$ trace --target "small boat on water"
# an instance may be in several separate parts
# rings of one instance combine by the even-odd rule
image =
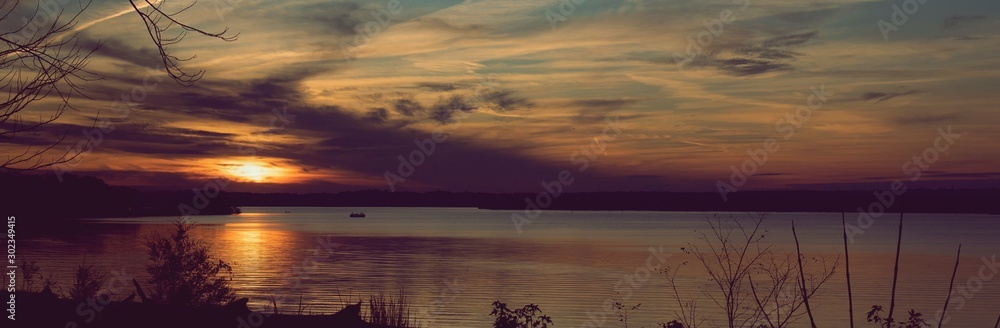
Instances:
[[[365,213],[361,212],[352,212],[351,214],[350,212],[350,217],[355,218],[362,218],[366,217]]]

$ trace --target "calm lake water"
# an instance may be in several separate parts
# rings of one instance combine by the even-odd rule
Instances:
[[[668,252],[667,266],[689,261],[680,271],[681,294],[698,298],[699,312],[707,315],[718,312],[711,300],[699,292],[710,285],[709,277],[680,248],[697,241],[700,232],[711,231],[705,219],[712,214],[687,212],[584,212],[546,211],[519,235],[510,219],[511,211],[493,211],[468,208],[365,208],[368,218],[348,219],[349,208],[247,208],[239,216],[197,216],[197,235],[210,241],[219,257],[234,263],[234,285],[240,297],[250,297],[252,309],[261,310],[273,295],[284,312],[295,311],[300,299],[310,313],[331,313],[362,296],[405,290],[427,327],[491,327],[491,302],[500,299],[512,307],[535,303],[560,327],[581,327],[589,315],[601,319],[602,303],[613,298],[627,305],[642,304],[629,315],[630,327],[652,327],[675,318],[676,304],[662,274],[642,275],[652,247]],[[982,261],[1000,253],[1000,216],[953,214],[906,214],[896,306],[897,314],[913,308],[931,320],[944,303],[958,243],[964,244],[956,285],[973,285],[952,297],[964,300],[949,307],[950,327],[986,327],[1000,314],[1000,281]],[[72,269],[84,259],[144,281],[147,259],[141,237],[156,232],[166,232],[168,217],[90,220],[71,233],[20,236],[27,248],[19,249],[23,257],[37,259],[42,270],[53,275],[65,293],[71,285]],[[874,328],[863,317],[872,304],[889,305],[898,214],[888,214],[880,218],[851,244],[851,268],[856,325]],[[767,241],[794,253],[790,221],[795,220],[805,256],[834,258],[843,253],[840,213],[773,213],[766,219]],[[818,324],[823,327],[845,327],[849,324],[843,262],[836,273],[813,302]],[[631,284],[632,294],[613,294],[613,288],[625,275],[639,275]],[[602,327],[623,327],[614,314],[607,314]],[[807,317],[793,326],[808,327]],[[974,279],[981,272],[989,279]],[[856,214],[847,220],[856,222]]]

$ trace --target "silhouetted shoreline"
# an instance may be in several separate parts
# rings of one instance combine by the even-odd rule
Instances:
[[[729,194],[725,203],[717,193],[703,192],[596,192],[551,194],[541,193],[483,193],[436,191],[428,192],[392,192],[380,190],[301,194],[285,193],[212,192],[200,189],[169,191],[142,191],[129,187],[111,186],[96,178],[64,174],[62,183],[51,175],[4,173],[0,175],[0,183],[9,194],[5,208],[10,215],[48,219],[108,218],[125,217],[237,214],[240,206],[276,207],[469,207],[494,210],[531,211],[536,209],[551,210],[624,211],[767,212],[842,212],[855,213],[879,201],[875,191],[743,191]],[[1000,189],[912,189],[890,201],[882,199],[886,212],[929,213],[967,213],[990,214],[1000,213]]]
[[[148,328],[163,327],[332,327],[380,328],[388,326],[365,322],[355,306],[349,306],[339,311],[331,309],[330,314],[282,314],[253,312],[247,306],[248,299],[243,298],[226,305],[196,307],[164,304],[146,303],[129,300],[111,300],[105,297],[97,297],[86,300],[74,300],[44,293],[32,292],[20,292],[18,296],[19,300],[18,318],[20,323],[34,327],[96,327],[119,328],[143,327]]]

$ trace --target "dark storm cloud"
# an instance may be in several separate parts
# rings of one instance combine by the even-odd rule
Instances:
[[[906,184],[908,188],[937,189],[955,189],[957,185],[963,188],[978,189],[976,188],[991,189],[996,188],[1000,183],[1000,179],[995,178],[991,179],[924,179]],[[829,183],[812,183],[790,184],[787,186],[795,189],[818,190],[882,190],[887,188],[887,181],[875,181],[869,182],[865,182]],[[883,180],[897,179],[899,177],[890,177]]]
[[[194,186],[199,186],[204,185],[206,181],[203,179],[185,174],[174,172],[141,171],[133,170],[103,170],[99,171],[89,170],[73,171],[73,173],[84,176],[94,176],[99,178],[112,185],[119,185],[145,187],[141,189],[168,190],[187,190]]]
[[[46,146],[66,136],[58,150],[63,150],[89,138],[95,140],[94,149],[98,151],[106,151],[111,150],[139,154],[162,155],[204,155],[223,154],[234,147],[228,143],[233,134],[168,127],[150,123],[131,123],[118,121],[103,129],[95,129],[93,125],[81,125],[61,123],[51,123],[11,140],[13,144]]]
[[[718,67],[729,74],[737,76],[747,76],[779,71],[786,71],[794,69],[792,65],[788,63],[778,62],[770,60],[764,60],[745,58],[733,58],[735,59],[718,60]]]
[[[96,54],[98,55],[116,59],[140,66],[147,67],[156,67],[163,66],[159,52],[150,47],[144,48],[138,48],[120,39],[104,37],[99,39],[86,34],[82,34],[78,36],[78,46],[83,50],[97,49]]]
[[[773,17],[776,18],[793,23],[800,24],[805,24],[814,23],[829,18],[838,12],[840,8],[831,8],[825,9],[804,11],[800,11],[778,14]]]
[[[737,50],[739,54],[758,58],[775,60],[782,59],[791,59],[801,55],[800,53],[789,50],[758,47],[750,47]]]
[[[958,36],[960,37],[955,37],[954,40],[959,41],[965,41],[982,40],[987,39],[987,37],[967,36]]]
[[[289,66],[281,69],[264,78],[247,81],[238,81],[218,79],[203,79],[192,87],[181,87],[165,79],[154,89],[149,91],[147,99],[141,102],[143,109],[164,114],[183,114],[210,120],[257,124],[265,128],[269,119],[273,117],[273,111],[302,103],[305,96],[302,92],[301,82],[316,75],[334,71],[339,68],[340,61],[313,61]],[[122,88],[109,88],[102,91],[107,99],[116,99],[123,91],[142,84],[142,79],[130,76],[110,76],[111,79],[121,81]]]
[[[632,104],[637,102],[637,100],[631,99],[624,99],[621,98],[617,99],[593,99],[577,100],[570,103],[575,106],[585,107],[590,108],[613,108],[617,109],[622,107],[626,105]]]
[[[120,110],[124,107],[111,108],[113,102],[143,84],[143,76],[119,73],[106,73],[104,83],[88,86],[87,95],[100,103],[100,119],[111,121],[112,131],[104,135],[102,143],[96,147],[97,151],[120,151],[139,154],[231,156],[237,154],[237,145],[232,143],[233,134],[169,127],[156,123],[170,121],[180,116],[204,122],[217,122],[221,126],[227,123],[236,122],[259,127],[261,131],[269,130],[269,123],[274,117],[273,111],[302,102],[302,95],[299,86],[302,80],[330,69],[316,63],[305,63],[281,70],[266,78],[253,81],[203,80],[193,87],[180,86],[165,78],[150,88],[144,88],[145,96],[123,115]],[[66,135],[62,144],[69,147],[89,138],[82,133],[92,130],[91,122],[81,124],[53,123],[14,140],[17,144],[42,145],[42,140],[47,145]]]
[[[298,91],[298,83],[302,80],[297,78],[275,77],[270,77],[263,80],[255,81],[251,82],[250,88],[241,94],[245,97],[251,99],[269,101],[294,101],[299,99],[301,95]]]
[[[757,43],[749,43],[740,38],[734,39],[718,39],[697,56],[685,58],[690,62],[684,62],[683,67],[714,67],[734,76],[746,76],[762,74],[770,72],[794,70],[794,66],[790,63],[804,55],[791,48],[801,45],[817,37],[819,32],[813,31],[801,33],[789,34],[770,38]],[[677,54],[642,52],[633,52],[620,57],[601,59],[597,61],[637,61],[674,66],[678,65]],[[721,58],[729,53],[730,58]]]
[[[460,95],[452,95],[446,98],[442,97],[433,105],[429,108],[430,116],[429,118],[442,124],[447,124],[453,122],[456,113],[468,113],[477,109],[478,107],[471,100],[464,96]]]
[[[301,102],[303,97],[300,86],[302,82],[307,79],[318,75],[335,71],[340,68],[343,62],[339,60],[328,60],[303,63],[287,67],[278,72],[272,73],[269,77],[249,82],[249,88],[240,93],[242,97],[257,101],[264,101],[269,104],[295,102]]]
[[[620,62],[635,61],[661,65],[666,65],[675,66],[678,64],[674,57],[674,55],[660,52],[632,52],[621,56],[608,58],[603,58],[594,60],[598,62]],[[693,58],[692,61],[686,63],[683,67],[700,67],[715,66],[716,63],[713,57],[717,54],[717,50],[709,48],[705,51],[707,52]]]
[[[282,71],[262,79],[246,81],[236,81],[213,78],[200,79],[194,86],[186,87],[178,85],[166,77],[147,78],[143,74],[147,71],[139,71],[134,74],[113,72],[103,74],[103,83],[88,85],[85,91],[88,96],[99,101],[106,101],[108,105],[124,96],[130,96],[133,91],[138,90],[144,92],[145,98],[129,98],[139,109],[175,111],[194,108],[193,112],[239,112],[250,104],[264,105],[264,100],[274,100],[295,101],[301,97],[301,93],[296,87],[302,80],[321,72],[310,72],[308,68],[299,67]],[[149,70],[160,75],[158,70]]]
[[[789,71],[795,69],[791,62],[803,55],[788,48],[803,44],[816,37],[819,32],[813,31],[802,33],[784,35],[764,40],[759,44],[734,48],[733,52],[739,57],[717,60],[715,64],[720,69],[731,75],[738,76],[748,76],[780,71]]]
[[[460,25],[451,23],[439,18],[425,17],[421,17],[414,20],[415,22],[419,23],[421,27],[431,28],[445,30],[449,32],[469,34],[470,33],[477,33],[487,31],[490,29],[485,25],[475,24],[464,24]]]
[[[337,106],[309,104],[303,100],[300,85],[311,74],[298,69],[284,69],[267,78],[251,81],[202,80],[196,87],[186,88],[164,83],[143,102],[152,106],[152,110],[134,108],[129,121],[181,114],[196,117],[205,122],[217,122],[221,125],[235,121],[260,127],[262,131],[269,129],[268,120],[273,118],[271,103],[280,103],[294,119],[279,133],[289,136],[321,140],[305,144],[271,142],[257,149],[256,155],[287,160],[303,169],[331,168],[353,172],[373,181],[382,181],[385,170],[397,170],[399,156],[408,156],[416,147],[413,141],[429,138],[430,133],[406,128],[407,123],[389,120],[389,108],[379,107],[367,115],[356,116],[353,111]],[[401,189],[431,186],[452,190],[505,190],[510,191],[531,189],[542,179],[562,169],[520,154],[520,149],[500,149],[452,136],[445,144],[437,145],[435,153]],[[234,135],[175,128],[154,124],[135,124],[117,123],[115,131],[106,136],[98,151],[121,151],[140,154],[157,154],[161,157],[175,156],[222,157],[237,155]],[[429,119],[444,123],[453,122],[457,112],[469,113],[481,106],[495,106],[508,109],[520,108],[528,102],[509,91],[501,91],[476,102],[466,96],[456,94],[441,98],[432,106],[424,106],[405,96],[391,103],[393,111],[413,115],[429,112]],[[113,76],[114,84],[101,90],[102,98],[112,99],[135,83],[142,81],[132,77]],[[50,126],[50,135],[64,130],[75,136],[87,126],[63,126],[56,124]],[[321,191],[325,188],[348,188],[336,182],[309,185],[310,190]],[[115,178],[144,180],[134,174]],[[152,179],[169,183],[163,176],[146,177]],[[118,173],[104,172],[97,176],[113,175]],[[24,142],[35,140],[30,138],[18,138]],[[53,140],[47,136],[39,140]],[[173,173],[179,177],[187,173]]]
[[[705,49],[697,56],[685,58],[690,61],[682,65],[686,67],[714,67],[734,76],[748,76],[780,71],[787,71],[795,69],[791,63],[804,54],[791,49],[797,46],[804,44],[818,36],[818,31],[805,32],[775,36],[756,43],[747,42],[740,38],[719,39]],[[675,66],[679,64],[676,58],[681,52],[675,54],[642,52],[635,52],[619,57],[602,59],[597,61],[638,61]],[[812,15],[827,15],[832,13],[824,11]],[[730,58],[719,58],[729,54]]]
[[[354,35],[356,32],[355,28],[370,19],[368,15],[370,10],[366,10],[359,3],[352,1],[335,1],[333,2],[309,4],[290,11],[297,13],[292,21],[310,21],[318,23],[322,26],[330,33],[342,35]]]
[[[405,96],[397,99],[393,101],[393,109],[400,114],[409,117],[413,116],[424,111],[426,109],[421,104],[415,101],[412,97]]]
[[[418,83],[417,86],[418,88],[430,91],[437,92],[444,92],[456,90],[457,86],[453,84],[445,83],[423,82],[425,83]]]
[[[512,111],[524,108],[529,108],[534,106],[534,104],[526,98],[516,96],[515,92],[511,90],[497,90],[499,91],[489,92],[482,95],[482,99],[492,109],[498,112],[503,112]]]
[[[901,125],[920,124],[927,124],[944,122],[954,120],[962,116],[958,113],[946,113],[942,114],[911,115],[900,116],[893,119],[894,122]]]
[[[101,102],[102,118],[113,118],[127,114],[123,119],[131,122],[140,121],[159,121],[167,117],[185,116],[189,118],[208,121],[247,123],[253,123],[270,116],[273,108],[281,108],[282,104],[295,101],[299,97],[297,91],[286,89],[290,94],[276,93],[272,94],[256,93],[249,90],[276,89],[274,81],[200,81],[196,86],[190,87],[179,86],[164,78],[154,89],[147,89],[145,99],[134,102],[132,107],[125,113],[119,112],[123,107],[111,110],[115,101],[135,87],[142,85],[141,77],[106,75],[105,84],[98,84],[87,89],[87,95]]]
[[[335,106],[290,108],[288,113],[296,115],[295,121],[288,126],[287,134],[318,136],[323,138],[321,142],[304,146],[284,145],[259,153],[271,157],[286,158],[305,168],[322,168],[331,167],[351,171],[377,181],[383,181],[385,171],[396,172],[400,156],[406,158],[418,150],[414,140],[425,140],[432,135],[428,132],[411,129],[389,123],[377,124],[351,116],[341,108]],[[528,190],[535,187],[539,181],[565,168],[541,162],[536,159],[520,154],[520,149],[516,147],[499,148],[481,144],[473,140],[464,140],[451,135],[445,142],[436,145],[433,154],[427,157],[414,175],[397,188],[413,188],[430,186],[450,190],[476,190],[505,191]],[[431,111],[442,111],[446,108],[455,108],[459,111],[472,111],[469,102],[463,97],[445,97]],[[593,176],[602,176],[596,170]]]
[[[926,176],[930,177],[939,178],[975,178],[979,179],[984,178],[1000,178],[1000,172],[959,172],[955,173],[951,172],[943,172],[941,173],[927,174]]]
[[[225,155],[233,152],[234,146],[227,143],[236,135],[230,134],[185,129],[147,124],[117,124],[107,137],[107,141],[102,143],[99,147],[139,154],[164,155]]]
[[[500,112],[505,112],[534,107],[534,103],[527,98],[518,96],[516,91],[505,89],[490,91],[477,90],[478,96],[470,97],[455,93],[440,97],[436,103],[425,105],[418,103],[410,94],[402,94],[395,99],[387,100],[395,112],[399,113],[408,119],[416,118],[417,114],[427,112],[429,116],[425,118],[444,124],[450,123],[455,112],[471,112],[481,108],[485,108]],[[437,91],[456,90],[455,85],[450,84],[438,85],[440,84],[421,83],[426,89]],[[362,100],[362,102],[379,103],[386,101],[380,93],[374,99]]]
[[[984,20],[986,17],[982,15],[953,15],[945,17],[945,18],[942,24],[942,29],[951,29],[974,23],[978,21]]]
[[[639,102],[634,99],[620,99],[593,99],[579,100],[571,102],[570,106],[576,107],[580,108],[574,120],[581,123],[595,123],[602,122],[612,112],[617,111],[629,105]]]
[[[365,117],[367,120],[378,123],[384,122],[388,119],[389,111],[385,108],[378,107],[380,108],[373,108],[369,110]]]
[[[889,100],[895,98],[920,93],[916,90],[910,90],[903,92],[869,92],[863,93],[860,97],[861,100],[868,101],[874,101],[874,103],[878,103]]]
[[[762,47],[766,48],[783,47],[798,45],[802,44],[810,40],[818,35],[818,32],[812,31],[813,32],[808,32],[781,36],[766,40],[762,43]]]
[[[238,116],[244,122],[266,129],[274,107],[264,104],[273,99],[282,100],[288,114],[296,116],[292,122],[279,132],[285,135],[322,140],[316,143],[302,144],[271,143],[258,149],[257,155],[285,159],[305,169],[334,168],[358,173],[379,181],[386,169],[396,170],[398,155],[408,156],[415,147],[414,140],[429,138],[429,133],[405,128],[407,123],[388,120],[390,108],[378,107],[367,115],[355,116],[352,111],[339,106],[307,104],[296,87],[309,75],[293,69],[286,69],[267,78],[249,82],[219,81],[204,81],[194,88],[159,90],[184,91],[185,97],[165,97],[153,101],[157,103],[157,113],[173,113],[180,108],[193,112],[199,103],[210,105],[212,110],[202,107],[198,117],[224,124],[232,116]],[[483,175],[481,169],[488,168],[504,182],[521,183],[529,189],[535,180],[556,169],[512,150],[499,151],[490,147],[450,138],[434,155],[435,164],[422,167],[423,173],[414,176],[419,182],[410,185],[433,185],[456,190],[468,189],[470,182],[486,191],[500,184]],[[227,144],[232,135],[197,135],[186,130],[164,130],[157,128],[130,128],[121,135],[138,142],[110,145],[109,149],[123,148],[133,152],[166,154],[183,153],[184,147],[193,148],[186,153],[232,156],[236,154],[235,145]],[[415,115],[431,112],[429,119],[445,122],[452,122],[456,112],[472,112],[478,107],[470,98],[460,95],[442,96],[437,103],[427,108],[404,95],[390,102],[393,111]],[[494,96],[485,98],[479,105],[512,108],[527,101],[511,92],[500,92]]]

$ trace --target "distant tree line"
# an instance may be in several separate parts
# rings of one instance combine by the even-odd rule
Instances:
[[[25,218],[24,223],[45,219],[98,218],[113,217],[164,216],[180,216],[179,204],[192,202],[194,191],[141,191],[130,187],[110,186],[98,178],[68,174],[64,175],[62,183],[52,174],[44,175],[0,171],[0,185],[2,189],[0,200],[0,208],[7,214]],[[221,194],[209,202],[206,208],[201,210],[202,214],[232,214],[236,203],[225,194]]]
[[[179,204],[192,202],[195,193],[191,190],[169,191],[141,191],[130,187],[112,186],[95,177],[64,175],[62,183],[53,175],[6,172],[0,172],[0,206],[11,214],[47,219],[154,216],[180,216]],[[546,210],[600,210],[607,211],[630,210],[656,211],[811,212],[840,212],[857,213],[858,207],[866,207],[875,200],[872,191],[743,191],[732,194],[728,202],[722,202],[716,193],[672,192],[593,192],[564,194]],[[312,193],[308,194],[276,193],[222,192],[210,201],[205,209],[199,211],[201,215],[233,214],[240,206],[317,206],[356,207],[468,207],[501,210],[523,210],[530,193],[483,193],[438,191],[426,192],[392,192],[381,190],[365,190],[334,193]],[[912,189],[887,208],[886,212],[931,213],[1000,213],[1000,189]]]

